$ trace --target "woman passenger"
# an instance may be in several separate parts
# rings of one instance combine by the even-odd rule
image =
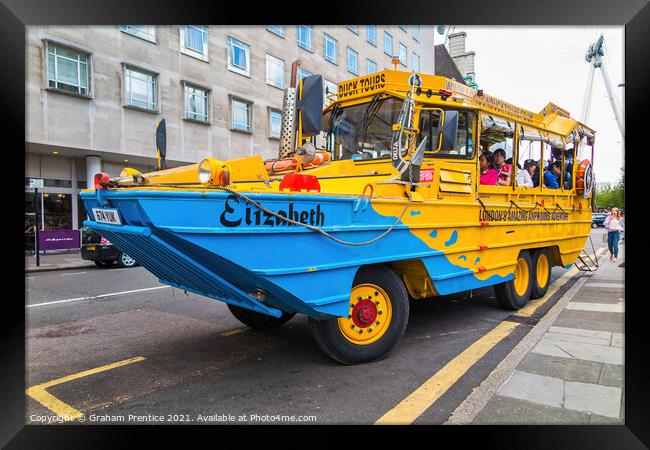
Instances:
[[[488,150],[484,150],[481,154],[479,158],[480,168],[480,184],[489,185],[496,185],[498,177],[498,173],[495,169],[491,168],[494,161],[494,155]]]

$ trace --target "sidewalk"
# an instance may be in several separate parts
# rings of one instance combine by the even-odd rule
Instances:
[[[25,255],[25,273],[57,270],[61,270],[82,268],[95,267],[94,261],[82,260],[79,250],[75,251],[56,253],[49,253],[44,255],[40,255],[40,267],[36,266],[36,255]]]
[[[599,269],[592,273],[585,273],[563,296],[518,346],[505,360],[512,359],[512,367],[499,367],[490,375],[499,383],[493,383],[491,398],[483,393],[488,402],[480,409],[480,393],[476,394],[473,405],[461,405],[454,414],[461,417],[450,419],[448,423],[497,424],[624,424],[624,268],[618,266],[625,259],[625,244],[621,242],[618,261],[610,262],[608,251],[601,256]],[[476,390],[490,391],[489,378]],[[501,380],[496,373],[501,370]]]

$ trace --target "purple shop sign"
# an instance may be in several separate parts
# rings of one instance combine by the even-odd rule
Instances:
[[[80,230],[49,230],[47,231],[39,231],[39,250],[45,250],[76,249],[80,248]]]

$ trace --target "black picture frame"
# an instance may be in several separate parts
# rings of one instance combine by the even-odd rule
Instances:
[[[642,138],[642,131],[649,127],[640,121],[647,116],[648,95],[650,7],[647,0],[573,2],[552,0],[452,1],[442,2],[412,1],[407,4],[385,0],[345,2],[340,0],[318,4],[274,2],[227,9],[221,4],[142,0],[137,1],[61,0],[4,0],[0,6],[0,54],[1,117],[5,147],[3,163],[6,199],[21,198],[17,188],[24,182],[24,157],[19,150],[25,141],[25,25],[102,25],[128,23],[174,24],[181,23],[248,24],[320,22],[345,25],[355,23],[395,24],[399,23],[479,25],[625,25],[625,92],[626,148],[631,150],[625,159],[627,176],[626,235],[626,291],[630,293],[626,306],[625,342],[625,426],[530,426],[410,427],[363,427],[364,438],[356,428],[344,427],[340,430],[359,438],[343,444],[337,430],[315,430],[320,444],[330,440],[332,445],[364,445],[385,433],[417,434],[425,445],[441,445],[445,436],[460,444],[475,438],[483,448],[644,448],[650,445],[650,367],[646,343],[647,297],[643,291],[643,274],[633,275],[643,268],[642,255],[648,248],[643,195],[648,191],[641,181],[648,178],[645,168],[647,140]],[[199,431],[196,427],[74,426],[25,426],[25,308],[19,297],[27,291],[21,283],[17,293],[3,295],[2,358],[0,408],[0,445],[10,448],[59,447],[110,448],[134,445],[132,439],[142,431],[167,441],[190,430],[197,439]],[[7,206],[5,243],[21,244],[16,237],[19,225],[15,208]],[[5,292],[11,292],[13,280],[21,280],[20,268],[12,262],[4,265]],[[312,431],[311,427],[255,427],[254,433],[289,433]],[[220,435],[214,443],[223,443],[225,427],[203,427],[200,432]],[[228,428],[228,432],[250,439],[251,430],[245,427]],[[296,436],[293,445],[308,446],[313,436]],[[12,255],[19,249],[11,247],[5,254]]]

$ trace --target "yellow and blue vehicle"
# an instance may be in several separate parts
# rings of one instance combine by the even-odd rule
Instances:
[[[403,336],[409,318],[409,301],[493,286],[498,302],[507,309],[520,309],[532,298],[540,298],[548,290],[552,266],[571,267],[590,235],[594,131],[551,102],[537,114],[440,76],[388,70],[339,83],[324,111],[320,76],[307,77],[286,92],[279,158],[265,162],[258,156],[223,161],[208,157],[199,163],[145,174],[126,167],[119,178],[97,173],[94,190],[84,191],[81,196],[90,219],[86,222],[167,284],[224,302],[238,319],[252,327],[279,326],[298,313],[307,315],[315,342],[333,359],[347,365],[384,359]],[[478,153],[498,148],[512,157],[508,185],[481,185]],[[523,160],[536,162],[539,169],[537,185],[522,185]],[[557,190],[544,187],[545,165],[560,165]]]

